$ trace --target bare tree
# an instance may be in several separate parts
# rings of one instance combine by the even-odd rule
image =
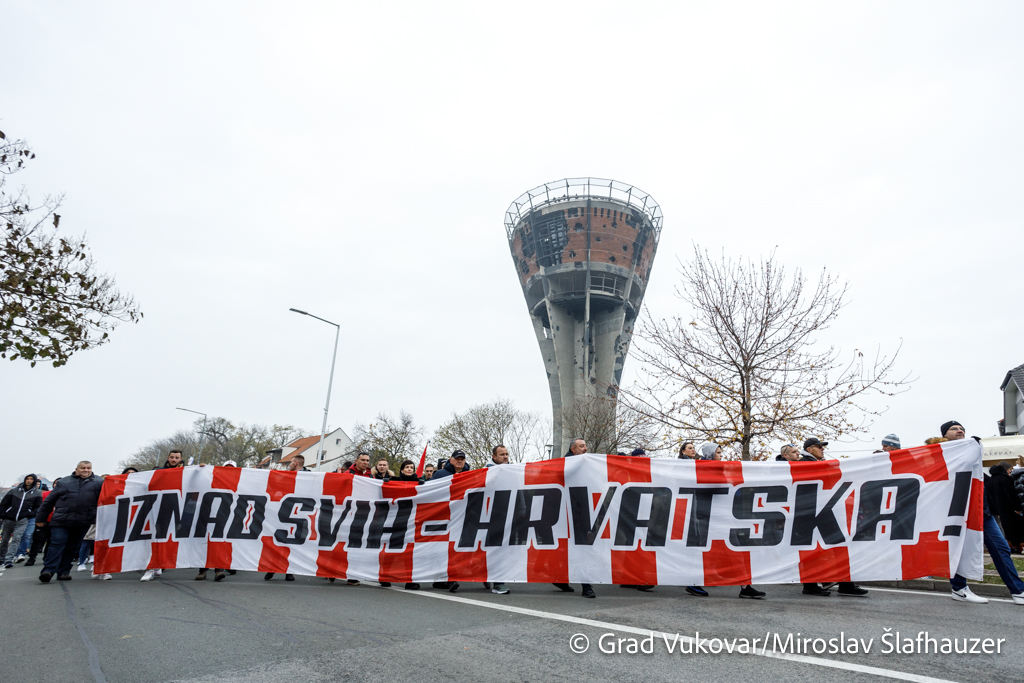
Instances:
[[[306,434],[305,431],[290,425],[274,425],[270,427],[256,424],[236,426],[226,418],[214,417],[206,421],[205,432],[202,420],[197,420],[191,430],[180,430],[169,437],[154,440],[121,462],[120,467],[132,466],[142,471],[162,466],[170,450],[177,449],[181,451],[184,461],[219,465],[231,459],[240,467],[256,466],[265,456],[266,451],[280,446]]]
[[[354,456],[363,451],[369,453],[374,461],[380,457],[384,457],[388,460],[389,466],[395,472],[404,459],[418,460],[422,452],[424,429],[416,425],[411,415],[403,410],[396,419],[385,413],[379,413],[374,422],[368,425],[356,424],[353,430],[353,445],[349,452],[349,456]]]
[[[658,448],[660,426],[658,421],[645,412],[635,410],[628,402],[616,402],[608,398],[599,396],[588,398],[579,398],[570,405],[562,410],[562,424],[575,437],[584,438],[591,453],[613,453],[621,451],[628,453],[637,448],[642,448],[649,454]],[[554,453],[553,457],[559,457],[562,453]]]
[[[466,453],[469,464],[475,468],[485,466],[491,459],[492,449],[499,444],[503,445],[509,450],[510,462],[521,462],[543,458],[543,433],[540,429],[541,423],[538,414],[518,410],[512,400],[499,398],[491,402],[474,406],[461,413],[454,413],[450,420],[438,427],[431,439],[432,453],[447,458],[456,448]]]
[[[797,442],[807,433],[835,438],[866,431],[871,422],[867,418],[884,412],[864,401],[871,396],[890,396],[908,389],[909,377],[891,378],[898,349],[890,358],[878,352],[873,361],[865,361],[864,354],[856,348],[848,360],[841,361],[841,352],[833,347],[815,351],[816,335],[827,328],[839,315],[848,286],[823,270],[812,288],[799,268],[789,278],[773,254],[757,263],[752,261],[714,260],[695,245],[693,259],[681,266],[676,296],[689,305],[693,313],[657,320],[646,311],[638,331],[641,342],[632,352],[643,365],[638,385],[622,393],[634,409],[674,430],[740,447],[742,460],[750,460],[752,450],[763,450],[773,438]]]

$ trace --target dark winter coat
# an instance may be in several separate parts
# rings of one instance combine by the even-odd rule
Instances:
[[[400,473],[399,475],[391,479],[391,481],[414,482],[418,483],[422,483],[421,480],[415,473],[411,475],[407,475]]]
[[[23,519],[35,517],[38,509],[42,502],[42,496],[36,485],[38,479],[33,475],[27,475],[22,484],[9,490],[0,501],[0,519],[17,521]],[[29,476],[33,476],[33,485],[26,491],[25,484]]]
[[[1014,482],[1016,494],[1020,504],[1024,509],[1024,467],[1011,472],[1010,475]]]
[[[444,467],[436,471],[432,476],[432,480],[436,480],[453,476],[458,473],[470,471],[472,469],[467,463],[463,470],[457,473],[450,461],[445,463]]]
[[[1002,466],[996,465],[989,469],[990,476],[985,481],[985,492],[992,514],[998,515],[1007,541],[1012,545],[1018,545],[1024,542],[1024,519],[1021,515],[1021,505],[1015,490],[1013,480]]]
[[[96,509],[103,482],[102,478],[94,474],[83,479],[72,473],[72,475],[60,478],[55,484],[53,490],[38,509],[37,517],[44,520],[53,510],[53,515],[50,524],[55,527],[88,526],[96,522]]]

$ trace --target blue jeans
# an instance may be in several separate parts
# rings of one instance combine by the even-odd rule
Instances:
[[[60,575],[69,574],[73,563],[79,551],[84,536],[88,530],[89,526],[73,526],[69,527],[51,526],[51,533],[49,546],[46,554],[42,571]]]
[[[83,540],[81,543],[78,558],[78,564],[81,565],[86,564],[89,556],[93,553],[94,541],[88,540]]]
[[[1009,546],[994,517],[985,515],[983,530],[984,545],[988,550],[993,563],[1004,583],[1014,595],[1024,593],[1024,583],[1019,576],[1011,558]],[[967,579],[957,574],[951,579],[950,583],[953,590],[962,590],[967,584]]]
[[[12,563],[21,540],[22,536],[27,525],[27,519],[15,520],[3,520],[0,532],[0,561],[8,564]]]
[[[31,544],[35,529],[35,518],[33,517],[27,519],[28,523],[17,551],[16,555],[27,555],[31,546]]]

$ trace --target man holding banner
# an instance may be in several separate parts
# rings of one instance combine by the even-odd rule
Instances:
[[[1014,603],[1024,605],[1024,585],[1011,559],[1009,546],[995,518],[990,513],[987,499],[982,492],[983,504],[983,538],[985,547],[988,548],[993,563],[1004,583],[1010,591]],[[974,594],[967,586],[967,579],[958,573],[951,578],[951,595],[954,600],[979,604],[989,603],[988,599]],[[962,425],[955,420],[944,423],[940,428],[941,435],[953,442],[965,439],[966,434]]]

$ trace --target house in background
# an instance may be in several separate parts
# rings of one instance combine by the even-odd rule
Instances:
[[[267,451],[267,457],[260,463],[259,467],[268,467],[272,469],[288,469],[295,455],[302,455],[305,461],[305,467],[311,470],[316,470],[317,460],[317,453],[321,435],[317,435],[297,439],[279,448]],[[323,452],[320,464],[320,471],[332,472],[343,462],[343,458],[348,454],[352,447],[352,441],[340,427],[324,435],[324,441]]]
[[[1000,387],[1003,394],[1003,418],[1000,424],[1000,435],[1015,435],[1020,433],[1024,419],[1024,363],[1008,371]]]

